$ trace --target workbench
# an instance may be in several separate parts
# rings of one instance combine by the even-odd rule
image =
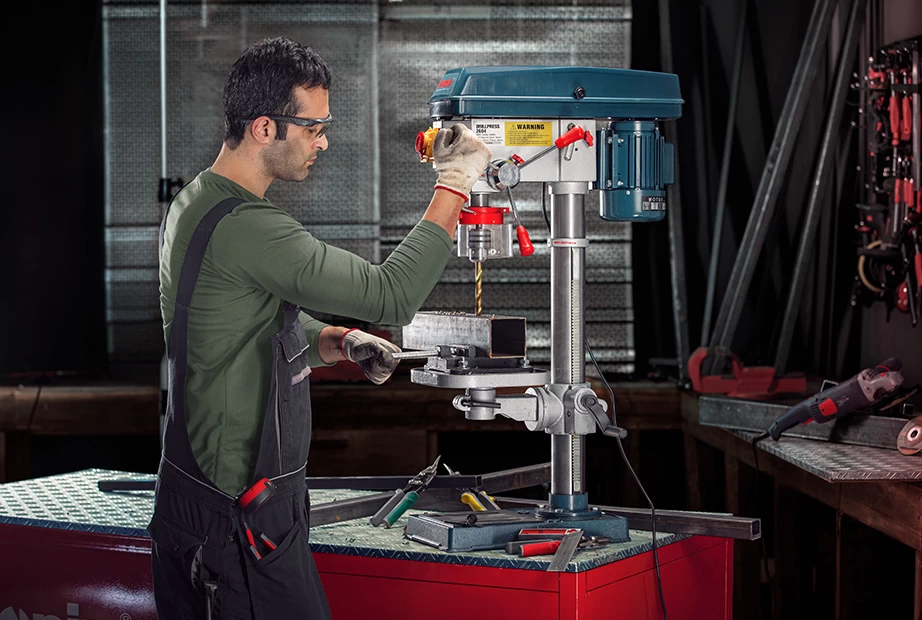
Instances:
[[[449,553],[403,539],[402,528],[372,528],[365,518],[311,528],[311,544],[335,619],[367,618],[373,610],[378,619],[431,618],[469,620],[475,609],[478,617],[577,620],[593,618],[661,618],[649,532],[630,530],[631,541],[579,551],[563,573],[545,571],[551,557],[519,558],[497,551]],[[0,553],[8,570],[0,585],[0,610],[10,607],[31,614],[104,619],[143,620],[155,618],[150,573],[150,541],[145,529],[154,508],[152,491],[101,493],[95,485],[102,478],[145,478],[139,474],[95,469],[0,485]],[[658,533],[659,557],[667,607],[672,620],[731,618],[733,541],[728,539]],[[355,497],[363,492],[318,490],[311,493],[313,505]]]
[[[775,524],[765,530],[773,543],[775,618],[823,617],[836,618],[862,618],[873,612],[882,617],[922,618],[922,486],[922,455],[903,456],[896,449],[896,434],[905,421],[868,418],[857,414],[832,423],[792,429],[798,437],[783,436],[779,441],[762,440],[754,451],[751,441],[758,433],[751,430],[782,413],[799,398],[780,402],[746,401],[720,396],[683,395],[683,419],[689,510],[719,510],[759,516]],[[769,618],[768,607],[760,602],[757,574],[763,573],[759,547],[738,545],[735,560],[737,614],[748,619]],[[881,537],[871,538],[861,531],[859,523],[905,546],[915,556],[904,564],[892,551],[882,551]],[[773,479],[773,498],[759,498],[757,473]],[[722,477],[723,503],[713,496],[714,477]],[[864,425],[864,436],[881,447],[854,444]],[[702,451],[719,453],[720,463],[709,462]],[[907,589],[893,581],[906,576]],[[819,600],[819,592],[831,591],[830,597]],[[725,428],[707,425],[717,423]]]

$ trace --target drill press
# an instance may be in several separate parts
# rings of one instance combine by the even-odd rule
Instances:
[[[610,221],[653,222],[665,218],[665,186],[673,181],[673,149],[661,135],[657,122],[680,117],[682,102],[676,75],[629,70],[585,67],[465,67],[450,70],[443,76],[428,103],[433,128],[417,137],[417,149],[424,162],[431,153],[430,141],[439,128],[463,122],[490,147],[494,158],[472,189],[470,204],[460,218],[457,237],[458,253],[480,265],[483,261],[512,256],[512,223],[504,216],[512,214],[522,255],[534,251],[516,212],[513,190],[521,183],[547,183],[550,202],[551,293],[551,371],[531,367],[525,354],[525,322],[523,318],[482,316],[459,313],[419,313],[403,331],[404,349],[419,349],[429,354],[424,367],[411,369],[412,382],[465,391],[452,402],[469,419],[488,420],[500,415],[525,422],[527,428],[551,434],[551,490],[547,505],[534,510],[505,510],[498,513],[478,513],[474,519],[451,515],[418,515],[408,519],[407,537],[449,550],[494,548],[527,522],[556,522],[620,542],[628,539],[626,520],[605,514],[589,504],[585,478],[585,436],[599,428],[606,435],[624,437],[627,433],[611,423],[606,407],[586,382],[583,298],[585,255],[589,242],[586,236],[585,199],[589,191],[600,192],[600,218]],[[496,394],[496,387],[527,387],[524,394]]]

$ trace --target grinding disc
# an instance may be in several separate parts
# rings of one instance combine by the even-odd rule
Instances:
[[[922,416],[917,416],[906,423],[898,435],[897,446],[899,452],[905,455],[912,455],[922,451]]]

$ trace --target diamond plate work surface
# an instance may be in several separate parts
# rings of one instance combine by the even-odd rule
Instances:
[[[793,464],[829,482],[908,481],[922,480],[922,459],[915,456],[904,456],[895,449],[889,449],[833,443],[813,440],[783,437],[777,442],[767,439],[760,441],[758,446],[767,452],[785,461]],[[758,434],[744,431],[729,431],[749,442]]]
[[[0,524],[39,527],[123,536],[148,537],[146,529],[153,511],[153,493],[149,491],[103,493],[98,490],[97,482],[102,479],[149,479],[151,475],[96,469],[89,469],[71,473],[11,483],[0,484]],[[403,539],[403,516],[397,527],[389,529],[371,527],[365,518],[311,528],[311,547],[314,552],[432,562],[450,564],[536,570],[546,570],[552,556],[520,558],[498,551],[486,551],[463,553],[450,553]],[[651,532],[630,530],[630,542],[580,550],[567,567],[566,572],[586,571],[652,550]],[[369,492],[356,491],[314,490],[310,495],[314,505],[356,497]],[[657,545],[661,546],[691,537],[686,535],[657,533]],[[423,514],[412,510],[406,514]]]

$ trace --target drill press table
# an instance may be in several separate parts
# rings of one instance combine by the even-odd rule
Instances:
[[[605,617],[638,619],[660,617],[650,533],[632,530],[630,542],[579,551],[563,573],[546,572],[550,556],[522,559],[497,551],[448,553],[403,539],[402,528],[372,528],[365,518],[311,528],[311,545],[335,619],[366,618],[373,610],[377,618],[432,618],[469,620],[471,616],[572,620]],[[0,585],[0,616],[7,607],[43,617],[138,620],[155,619],[150,572],[150,541],[145,529],[153,510],[153,492],[101,493],[96,481],[106,478],[147,478],[142,475],[104,470],[85,471],[0,485],[0,552],[9,571]],[[665,600],[672,618],[731,618],[733,540],[661,533],[657,537]],[[311,493],[314,504],[355,497],[363,492],[318,490]]]

